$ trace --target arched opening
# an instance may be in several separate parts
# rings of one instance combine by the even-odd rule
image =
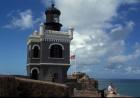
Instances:
[[[38,80],[38,70],[37,69],[33,69],[31,73],[31,79]]]
[[[33,49],[33,57],[35,58],[39,58],[39,56],[40,50],[38,46],[34,46]]]
[[[50,48],[50,57],[53,58],[63,58],[63,50],[61,45],[59,45],[55,44],[57,45],[52,45]]]

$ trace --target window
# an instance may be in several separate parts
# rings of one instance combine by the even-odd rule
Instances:
[[[55,19],[53,21],[57,23],[59,22],[59,17],[56,13],[53,17]]]
[[[52,45],[50,49],[50,57],[53,58],[62,58],[63,56],[62,57],[63,53],[63,50],[61,45]]]
[[[33,58],[39,58],[39,55],[40,51],[39,46],[34,46],[33,49]]]

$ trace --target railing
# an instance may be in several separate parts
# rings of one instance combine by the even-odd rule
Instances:
[[[50,30],[46,30],[45,33],[46,34],[51,34],[58,35],[71,36],[71,33],[67,32],[55,31]]]

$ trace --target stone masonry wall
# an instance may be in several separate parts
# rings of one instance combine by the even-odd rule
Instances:
[[[39,81],[28,79],[13,77],[0,77],[0,97],[4,96],[5,97],[18,97],[22,96],[29,97],[66,97],[70,96],[70,92],[69,87],[63,84],[54,83],[48,82]]]

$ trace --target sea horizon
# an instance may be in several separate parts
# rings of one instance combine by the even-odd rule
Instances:
[[[139,78],[94,78],[92,79],[101,80],[140,80]]]
[[[118,94],[121,95],[129,96],[136,97],[140,97],[139,89],[140,85],[140,79],[124,79],[120,78],[122,79],[98,79],[98,88],[101,89],[107,89],[108,85],[111,83],[114,85],[117,90]]]

